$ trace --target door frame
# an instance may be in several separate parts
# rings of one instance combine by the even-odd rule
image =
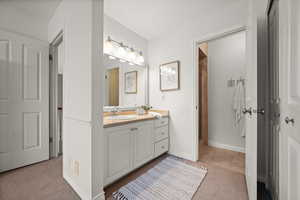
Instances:
[[[274,6],[278,6],[277,14],[279,14],[279,0],[268,0],[268,3],[266,11],[267,41],[267,52],[268,56],[267,69],[268,78],[266,78],[268,91],[266,94],[267,96],[265,104],[266,110],[265,108],[267,114],[265,120],[265,128],[266,138],[265,136],[266,144],[266,150],[265,157],[266,155],[265,164],[266,168],[265,169],[265,180],[264,180],[267,191],[269,192],[273,199],[278,199],[279,189],[277,191],[277,186],[279,183],[279,175],[277,171],[279,167],[279,143],[280,138],[276,136],[279,133],[275,133],[271,130],[275,130],[272,127],[280,126],[281,118],[278,123],[273,122],[273,114],[278,109],[275,109],[271,102],[275,102],[272,96],[274,95],[273,88],[277,88],[278,92],[280,89],[280,83],[279,79],[280,75],[280,65],[278,57],[278,68],[273,68],[270,61],[275,59],[271,59],[272,49],[270,46],[273,42],[270,42],[270,21],[272,13],[272,9]],[[277,35],[278,39],[277,43],[279,46],[279,15],[277,20],[278,30]],[[278,94],[277,99],[281,102],[283,96],[281,96],[279,92]],[[274,78],[278,78],[277,85],[272,82]],[[281,108],[281,103],[278,104]],[[277,53],[279,53],[279,48]],[[276,75],[273,74],[276,73]]]
[[[291,0],[279,0],[279,62],[279,74],[280,72],[279,81],[285,78],[290,78],[291,68],[293,61],[293,51],[292,38],[293,31],[292,27],[293,23],[293,19],[292,4]],[[288,195],[288,179],[285,172],[286,168],[285,163],[288,162],[287,156],[286,145],[288,137],[288,129],[284,123],[284,117],[289,116],[289,112],[285,106],[289,104],[289,105],[293,105],[293,100],[290,95],[291,91],[286,89],[290,83],[288,83],[289,79],[280,84],[280,89],[279,94],[282,101],[280,102],[281,114],[281,122],[279,136],[279,160],[282,162],[279,162],[279,199],[287,199]],[[284,69],[289,68],[286,70]]]
[[[59,151],[60,145],[59,141],[60,137],[57,130],[58,130],[58,113],[57,109],[58,105],[57,99],[58,95],[58,59],[57,61],[58,55],[58,46],[62,43],[63,39],[63,31],[60,31],[58,35],[55,38],[50,44],[49,51],[49,76],[50,74],[49,85],[49,120],[50,118],[49,124],[49,128],[50,132],[49,137],[49,146],[50,158],[54,158],[59,156]]]
[[[193,161],[198,161],[199,159],[199,68],[198,49],[200,44],[205,42],[209,42],[209,41],[218,39],[236,33],[244,31],[247,31],[247,27],[243,25],[239,26],[237,26],[221,31],[206,35],[200,38],[195,39],[193,42],[193,75],[194,73],[193,80],[194,83],[193,88],[193,112],[194,110],[193,119]]]

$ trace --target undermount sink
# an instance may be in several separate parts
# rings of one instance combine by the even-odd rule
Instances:
[[[109,120],[127,120],[136,119],[137,117],[137,115],[114,115],[110,116],[105,117]]]

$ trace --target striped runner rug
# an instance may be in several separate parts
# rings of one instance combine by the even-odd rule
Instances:
[[[144,174],[121,188],[117,191],[113,193],[113,199],[116,200],[191,200],[194,194],[204,179],[207,173],[207,168],[197,168],[186,164],[181,161],[177,158],[173,157],[167,157],[159,163],[154,167],[149,170]]]

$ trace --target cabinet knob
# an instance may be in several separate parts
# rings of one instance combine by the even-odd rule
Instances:
[[[165,146],[160,147],[163,149],[165,149]]]
[[[138,130],[138,128],[132,128],[129,130],[133,131]]]

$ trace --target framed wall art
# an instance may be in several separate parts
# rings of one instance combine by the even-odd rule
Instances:
[[[136,94],[137,92],[137,81],[138,75],[137,71],[133,71],[129,72],[126,72],[125,75],[125,93],[128,94]]]
[[[162,91],[166,91],[179,90],[180,88],[180,62],[178,61],[173,61],[175,62],[171,62],[164,64],[160,65],[160,71],[159,69],[160,75],[160,90]]]

